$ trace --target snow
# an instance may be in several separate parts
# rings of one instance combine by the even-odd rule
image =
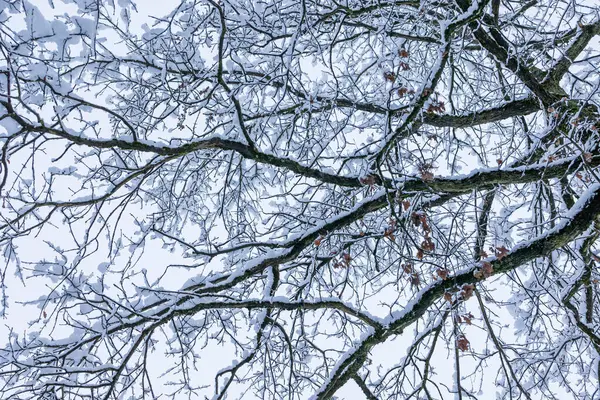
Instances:
[[[72,18],[77,25],[79,29],[80,33],[86,36],[91,39],[94,39],[96,36],[96,28],[97,22],[92,19],[79,17],[74,15]]]
[[[409,284],[397,282],[406,276],[395,276],[395,270],[401,271],[394,262],[412,252],[405,250],[413,244],[385,240],[377,242],[377,248],[370,245],[376,242],[390,215],[386,215],[391,205],[402,211],[402,204],[385,204],[390,192],[368,185],[359,188],[338,188],[335,184],[319,184],[318,179],[295,179],[299,174],[253,161],[239,161],[239,170],[227,166],[229,155],[236,162],[242,158],[237,154],[212,148],[172,158],[178,158],[158,167],[145,178],[135,200],[141,202],[138,208],[124,206],[121,214],[117,205],[127,195],[128,186],[112,200],[90,207],[61,208],[46,225],[32,230],[32,237],[43,239],[49,230],[61,235],[51,236],[52,243],[59,242],[55,249],[69,258],[52,260],[44,264],[35,246],[21,246],[21,253],[27,254],[27,267],[23,269],[38,275],[66,275],[66,267],[81,263],[65,281],[55,282],[56,292],[50,298],[42,298],[50,303],[46,309],[52,322],[61,323],[59,307],[78,324],[78,315],[102,335],[102,340],[114,340],[116,347],[127,343],[127,335],[109,334],[102,322],[112,328],[125,321],[132,324],[140,323],[129,331],[129,325],[120,332],[137,332],[155,321],[166,322],[170,317],[192,326],[203,316],[206,318],[198,324],[198,339],[207,339],[207,349],[220,339],[214,331],[231,326],[235,339],[241,339],[244,357],[252,354],[252,337],[264,322],[268,309],[279,309],[271,314],[287,330],[292,341],[317,338],[315,345],[327,350],[319,378],[344,372],[342,364],[375,332],[371,328],[365,332],[364,323],[383,327],[405,327],[405,336],[419,340],[425,334],[423,329],[430,329],[435,307],[429,308],[431,319],[422,318],[408,328],[406,322],[413,322],[418,304],[426,295],[439,292],[441,281],[430,284],[416,291]],[[88,202],[119,181],[126,172],[152,159],[166,159],[153,153],[176,153],[177,147],[195,143],[200,150],[205,142],[218,138],[244,146],[244,138],[235,136],[241,128],[238,120],[228,120],[235,114],[229,100],[219,87],[209,102],[193,103],[201,88],[211,83],[196,83],[214,79],[214,68],[206,68],[195,60],[204,57],[208,63],[215,49],[203,53],[218,30],[218,21],[206,20],[207,25],[188,26],[209,10],[214,13],[213,5],[181,3],[189,11],[174,12],[164,19],[159,15],[148,24],[155,24],[151,29],[147,24],[141,31],[137,26],[126,27],[118,20],[121,13],[127,23],[133,18],[134,6],[127,0],[119,0],[119,7],[104,14],[124,33],[119,41],[109,24],[99,24],[105,30],[111,30],[106,47],[97,46],[98,55],[85,54],[92,38],[103,31],[96,32],[96,18],[93,2],[87,0],[66,1],[72,10],[74,4],[80,7],[80,15],[71,17],[64,13],[51,21],[40,2],[35,2],[39,10],[26,1],[27,20],[40,29],[30,30],[30,35],[50,32],[49,36],[36,41],[37,46],[32,50],[39,58],[22,56],[19,73],[33,79],[44,78],[59,95],[51,94],[60,100],[54,109],[46,87],[43,93],[40,83],[25,84],[21,100],[28,106],[38,104],[47,127],[54,123],[59,126],[58,117],[63,117],[66,131],[74,136],[104,144],[113,133],[121,145],[133,144],[129,134],[119,138],[119,128],[114,132],[106,121],[99,121],[93,129],[78,129],[96,118],[86,112],[79,113],[80,123],[72,123],[78,113],[86,108],[71,109],[77,103],[65,100],[60,94],[94,96],[104,88],[105,92],[117,91],[110,105],[137,126],[141,124],[139,145],[146,149],[123,151],[118,149],[105,149],[94,152],[84,146],[63,149],[66,140],[56,140],[49,133],[36,142],[40,144],[45,139],[43,150],[35,154],[35,160],[21,170],[28,149],[25,144],[10,142],[11,166],[9,168],[8,182],[2,190],[7,191],[10,217],[19,210],[30,213],[23,220],[13,224],[8,240],[12,240],[14,231],[29,229],[45,217],[47,208],[34,213],[32,207],[45,199],[55,200],[61,196],[75,202]],[[328,62],[335,64],[330,71],[336,70],[343,57],[334,51],[330,60],[320,60],[319,48],[308,48],[305,40],[317,40],[319,36],[312,36],[313,14],[307,15],[305,34],[286,21],[277,21],[277,10],[267,3],[247,2],[248,7],[227,14],[228,23],[232,24],[226,48],[225,66],[235,68],[241,78],[244,68],[257,65],[257,72],[263,71],[280,80],[286,66],[290,67],[289,87],[306,93],[334,94],[353,103],[362,95],[361,101],[385,104],[376,86],[381,82],[379,69],[372,77],[368,64],[378,60],[392,66],[391,57],[385,53],[396,54],[394,47],[400,43],[421,46],[398,38],[387,38],[381,41],[381,49],[375,34],[382,33],[388,26],[380,22],[379,14],[372,22],[376,28],[367,34],[372,41],[351,49],[350,53],[366,51],[362,65],[341,65],[336,79],[320,70]],[[243,108],[241,116],[272,112],[271,117],[253,123],[251,133],[256,138],[257,148],[268,147],[263,153],[339,176],[337,171],[350,171],[346,178],[366,177],[370,152],[385,139],[386,125],[380,109],[372,119],[350,107],[347,110],[320,112],[316,119],[306,122],[306,114],[314,107],[303,98],[296,109],[298,114],[279,115],[278,111],[297,100],[287,88],[271,88],[274,99],[264,99],[268,83],[248,75],[231,86]],[[513,167],[506,161],[501,167],[476,167],[466,148],[482,153],[481,159],[494,158],[496,150],[504,156],[515,150],[515,155],[525,147],[526,136],[517,128],[512,131],[511,144],[502,143],[490,151],[473,137],[458,145],[450,135],[437,142],[437,149],[431,140],[425,147],[420,146],[424,137],[416,135],[398,145],[397,159],[384,166],[384,171],[395,170],[395,176],[405,176],[394,181],[393,186],[402,189],[402,185],[416,181],[416,187],[423,188],[423,180],[412,173],[412,167],[420,158],[442,160],[445,153],[459,152],[453,160],[460,160],[461,155],[467,173],[436,178],[450,188],[457,181],[511,174],[514,176],[531,171],[540,173],[549,167],[565,167],[579,162],[578,155],[550,163]],[[469,274],[480,265],[472,261],[469,252],[473,237],[467,232],[475,219],[471,217],[474,207],[480,206],[476,190],[447,203],[439,215],[427,215],[435,229],[432,234],[441,239],[446,229],[456,233],[447,243],[440,242],[439,251],[448,251],[447,260],[454,274]],[[513,247],[508,244],[521,233],[532,236],[532,222],[522,218],[516,221],[510,198],[506,206],[502,201],[516,193],[520,207],[527,206],[532,193],[516,184],[515,189],[499,188],[490,221],[490,241],[502,240],[513,251],[541,239],[569,223],[569,220],[590,201],[590,193],[582,197],[574,209],[555,221],[559,224],[554,230]],[[431,87],[434,77],[444,66],[445,48],[463,52],[462,55],[479,54],[444,41],[442,44],[424,44],[423,47],[409,48],[415,59],[425,55],[419,64],[395,83],[410,84],[412,89],[420,85],[422,90]],[[241,49],[236,39],[247,34],[247,29],[238,26],[251,22],[261,28],[261,13],[269,18],[269,28],[277,27],[277,36],[284,30],[294,37],[273,40],[273,46],[261,47],[261,56],[247,59],[245,48]],[[161,235],[154,236],[149,231],[164,224],[165,230],[202,249],[232,250],[226,257],[204,258],[191,254],[192,260],[181,261],[184,255],[161,251]],[[356,263],[344,270],[332,270],[319,264],[329,256],[340,253],[342,246],[351,246]],[[457,95],[458,108],[474,110],[491,100],[495,105],[502,101],[498,88],[492,88],[495,77],[485,80],[485,89],[496,90],[466,103]],[[156,114],[173,110],[174,121],[179,116],[187,124],[198,114],[198,122],[192,131],[184,133],[169,125],[169,119],[163,125],[156,121]],[[429,192],[401,193],[403,199],[411,195],[410,208],[403,213],[401,219],[417,211],[435,195]],[[52,353],[44,344],[70,345],[80,339],[61,332],[53,333],[60,340],[50,340],[48,333],[52,328],[47,320],[48,331],[41,336],[48,337],[36,351]],[[454,19],[438,21],[443,36],[469,15],[476,12],[482,3],[471,3],[469,9]],[[7,117],[0,124],[0,143],[7,142],[6,137],[19,131],[17,122]],[[152,336],[159,354],[164,343],[162,332],[167,332],[169,346],[177,343],[168,323],[160,327],[161,333]],[[307,53],[307,60],[317,63],[309,74],[296,68],[296,54]],[[468,75],[476,90],[480,84],[478,75],[485,67],[476,63],[481,60],[465,60],[473,66],[473,74]],[[185,78],[178,82],[192,82],[184,91],[168,81],[178,75],[177,69],[186,67]],[[293,361],[308,360],[312,355],[314,365],[323,361],[317,352],[305,355],[314,349],[296,349],[301,356]],[[439,259],[427,264],[440,254],[430,254],[417,266],[427,274]],[[546,121],[526,117],[532,135],[538,134]],[[79,187],[60,193],[62,181],[87,182],[81,191]],[[273,272],[276,264],[282,270],[280,286],[275,294],[270,290],[274,282]],[[367,204],[377,204],[386,209],[358,218]],[[217,127],[205,130],[205,110],[214,113]],[[143,47],[143,51],[132,51],[123,64],[110,59],[113,54],[118,58],[138,45]],[[161,267],[186,262],[185,274],[173,274],[174,268]],[[147,100],[166,102],[163,108],[145,110]],[[284,310],[303,307],[302,319],[296,323],[289,318],[297,313]],[[417,230],[417,247],[421,232],[410,224],[400,225],[413,237]],[[442,97],[448,88],[445,74],[436,89]],[[113,351],[108,347],[95,354],[102,362],[114,356],[104,354]],[[374,272],[371,255],[381,255],[380,271]],[[372,367],[366,364],[360,373],[374,373],[368,377],[372,383],[377,362]],[[239,183],[239,202],[235,204],[238,194],[222,184]],[[319,234],[328,237],[320,247],[311,245]],[[40,121],[21,106],[21,112],[36,125]],[[490,137],[484,126],[476,138],[485,142]],[[297,2],[283,1],[282,6],[294,13]],[[119,222],[138,217],[146,222],[135,225]],[[369,232],[365,237],[354,239],[354,228]],[[584,183],[574,179],[579,194],[588,189]],[[423,20],[434,21],[440,15],[432,12],[424,16]],[[85,357],[85,351],[74,351],[71,356],[75,360]],[[61,52],[71,57],[67,63],[55,57]],[[456,9],[440,10],[441,15],[456,15]],[[147,60],[154,65],[146,68],[133,62]],[[6,19],[8,11],[3,11],[8,3],[0,0],[0,10]],[[431,30],[415,32],[415,34],[436,34],[437,24]],[[199,44],[193,50],[197,52],[190,59],[187,46]],[[337,291],[339,282],[349,283],[348,290]],[[166,47],[162,53],[160,47],[175,43],[181,52]],[[198,167],[199,180],[186,172]],[[115,301],[103,309],[95,301]],[[332,324],[347,323],[338,331],[333,332]],[[23,135],[25,140],[36,140],[37,133]],[[332,46],[333,32],[327,33],[327,46]],[[461,129],[456,130],[458,141],[467,135]],[[230,10],[235,3],[215,2]],[[343,27],[339,38],[342,39],[348,30],[360,29]],[[394,126],[400,118],[409,125],[406,117],[393,116]],[[76,161],[72,167],[64,167],[75,154]],[[336,42],[335,49],[346,46],[344,39]],[[512,86],[517,78],[510,75],[506,85]],[[363,68],[362,77],[356,77],[353,70]],[[319,297],[322,294],[338,293],[340,297]],[[451,332],[443,332],[439,340],[447,340]],[[287,132],[286,122],[292,121],[293,132]],[[398,10],[383,4],[382,12]],[[330,312],[341,307],[349,319],[340,316],[343,312]],[[450,307],[439,298],[435,306]],[[296,206],[304,202],[308,206],[303,212]],[[179,290],[182,280],[190,292]],[[275,199],[271,209],[264,198]],[[182,35],[169,37],[171,28]],[[553,259],[559,268],[563,256]],[[356,86],[358,91],[346,93],[346,89]],[[0,74],[0,85],[6,85],[6,79]],[[306,143],[296,139],[306,133]],[[64,41],[66,44],[57,50],[55,44]],[[395,85],[388,82],[382,93]],[[524,93],[520,86],[510,92]],[[131,368],[135,368],[136,357],[131,358]],[[462,41],[468,32],[458,32]],[[250,40],[244,44],[251,48],[255,43]],[[337,361],[333,371],[325,369]],[[267,334],[280,335],[276,328]],[[242,384],[253,380],[240,377]],[[103,104],[104,96],[93,100]],[[221,216],[215,211],[221,202]],[[113,256],[117,251],[132,253]],[[574,249],[580,244],[576,241],[570,243]],[[280,56],[268,58],[276,50]],[[13,51],[24,52],[25,45]],[[242,249],[234,247],[240,244],[249,246]],[[431,282],[428,275],[423,275],[425,282]],[[598,191],[598,186],[592,186],[589,191]],[[213,366],[211,373],[224,365]],[[422,11],[427,12],[429,5],[423,5]],[[343,124],[345,131],[335,132]],[[300,253],[300,259],[288,261]],[[452,228],[445,224],[452,218]],[[167,251],[177,249],[167,244]],[[148,310],[137,313],[144,305]],[[345,228],[332,230],[333,225]],[[347,7],[357,7],[357,1]],[[460,63],[461,55],[453,59]],[[66,298],[66,304],[56,302]],[[174,348],[168,354],[178,354]],[[31,307],[42,303],[30,302]],[[116,246],[109,250],[107,243]],[[71,175],[68,179],[57,175]],[[49,285],[54,277],[47,277]],[[212,19],[216,14],[205,14]],[[332,14],[333,22],[339,15]],[[124,271],[119,283],[119,272]],[[206,382],[195,382],[199,387]],[[322,101],[319,107],[329,105]],[[16,255],[8,254],[11,261]],[[145,89],[144,85],[158,90]],[[517,318],[516,325],[524,320]],[[321,73],[325,79],[318,81]],[[496,125],[489,127],[496,132]],[[220,218],[226,222],[214,222]],[[368,147],[365,142],[375,143]],[[87,339],[92,332],[86,331]],[[198,315],[189,315],[198,310]],[[202,355],[204,360],[212,358]]]
[[[20,32],[21,36],[26,39],[29,39],[38,37],[51,36],[53,33],[52,26],[45,18],[38,8],[26,0],[23,0],[23,6],[26,19],[27,29]]]
[[[0,130],[0,138],[3,136],[7,136],[12,135],[20,131],[21,127],[16,121],[9,117],[6,117],[0,120],[0,127],[4,129],[6,133],[2,134]]]
[[[598,193],[600,189],[600,183],[595,183],[590,186],[581,196],[571,209],[569,209],[563,218],[552,228],[547,230],[542,234],[535,237],[529,240],[522,241],[516,244],[511,250],[512,253],[520,249],[528,247],[534,242],[541,240],[556,233],[566,227],[586,206]]]
[[[331,368],[330,377],[323,382],[321,386],[309,399],[313,400],[317,399],[319,394],[324,392],[327,388],[331,381],[334,376],[343,374],[345,370],[341,370],[343,363],[354,355],[359,348],[361,347],[365,340],[373,334],[374,330],[370,328],[370,329],[361,336],[363,338],[362,341],[358,341],[352,346],[347,349],[343,355],[339,357],[335,365]],[[345,367],[346,368],[352,365],[352,362]]]
[[[65,168],[61,168],[50,166],[52,167],[48,167],[47,171],[52,174],[59,175],[69,175],[77,171],[77,167],[75,166],[70,166]]]
[[[107,262],[99,263],[97,268],[100,273],[105,273],[109,268],[111,264],[112,263]]]

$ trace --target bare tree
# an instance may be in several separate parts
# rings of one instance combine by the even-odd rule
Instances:
[[[73,0],[53,1],[0,0],[0,249],[2,253],[2,312],[8,316],[10,336],[0,351],[0,399],[242,398],[331,399],[353,390],[353,398],[386,399],[507,398],[599,398],[600,354],[600,178],[600,93],[600,6],[593,0],[343,0],[183,0],[159,16],[140,9],[130,0]],[[16,315],[31,322],[24,333],[12,323]]]

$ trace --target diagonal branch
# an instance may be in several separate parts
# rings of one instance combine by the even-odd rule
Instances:
[[[401,315],[394,320],[385,328],[381,330],[376,330],[353,349],[346,353],[338,367],[319,391],[315,397],[319,399],[328,399],[351,378],[363,364],[371,348],[378,344],[383,342],[393,335],[401,334],[403,330],[423,316],[428,309],[447,291],[451,291],[458,287],[479,282],[474,276],[476,265],[466,269],[447,280],[436,282],[421,290],[415,297],[400,313]],[[545,256],[566,245],[584,232],[590,224],[599,219],[600,215],[600,183],[589,189],[589,196],[581,198],[569,212],[567,218],[555,228],[538,237],[534,240],[522,243],[514,248],[509,254],[501,259],[491,258],[485,261],[492,263],[494,274],[507,273],[539,257]]]
[[[574,61],[596,35],[600,35],[600,20],[592,24],[584,25],[579,26],[581,29],[577,37],[565,52],[561,59],[557,61],[551,70],[549,70],[547,76],[542,83],[548,83],[553,85],[557,85]]]

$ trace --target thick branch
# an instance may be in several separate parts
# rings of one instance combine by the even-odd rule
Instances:
[[[595,35],[600,35],[600,21],[595,22],[597,23],[581,26],[581,30],[579,35],[570,46],[565,53],[549,72],[547,78],[542,83],[546,83],[553,85],[557,85],[574,61],[590,42]]]
[[[394,335],[402,333],[404,329],[419,319],[445,292],[464,285],[478,283],[473,274],[475,267],[471,267],[447,280],[436,282],[420,291],[402,312],[402,316],[394,320],[384,330],[377,330],[368,337],[348,355],[332,375],[329,381],[318,393],[317,399],[328,399],[352,377],[362,365],[370,349]],[[592,222],[600,218],[600,184],[589,190],[592,194],[588,198],[580,199],[570,212],[567,220],[555,229],[530,242],[522,243],[501,259],[492,259],[488,260],[493,266],[494,274],[506,273],[539,257],[546,256],[552,252],[566,245],[584,232]]]

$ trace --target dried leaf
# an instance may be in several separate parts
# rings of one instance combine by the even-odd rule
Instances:
[[[384,232],[384,237],[388,238],[391,241],[395,241],[394,229],[392,228],[387,228]]]
[[[447,302],[452,303],[452,294],[449,292],[445,292],[443,296],[444,298],[444,300],[449,301]]]
[[[445,268],[439,268],[436,270],[437,276],[443,280],[449,279],[448,278],[449,271]]]
[[[424,254],[423,249],[419,248],[417,252],[416,257],[420,260],[422,260],[424,258]]]
[[[481,270],[482,273],[484,278],[486,278],[490,277],[493,273],[494,272],[492,264],[489,262],[483,262],[483,264]]]
[[[428,171],[425,171],[421,172],[421,177],[425,182],[429,182],[433,181],[434,177],[434,175],[432,172]]]
[[[417,286],[421,283],[420,278],[418,273],[412,273],[410,277],[410,281],[411,285],[416,286]]]
[[[462,297],[465,301],[472,297],[474,293],[475,286],[471,284],[466,284],[462,286],[461,295]]]
[[[445,112],[445,106],[444,102],[440,101],[432,101],[428,106],[427,110],[426,111],[430,113],[440,113]]]
[[[504,246],[500,246],[502,247],[496,247],[495,253],[498,260],[502,260],[509,252],[509,250]]]
[[[359,182],[363,185],[368,186],[374,186],[376,182],[376,178],[377,179],[375,175],[367,175],[367,176],[359,178]]]
[[[463,352],[468,350],[469,348],[469,342],[465,336],[463,335],[461,335],[457,340],[457,346],[459,350],[463,351]]]
[[[470,314],[463,315],[463,321],[468,325],[472,325],[472,323],[473,315],[469,313]]]
[[[430,252],[435,250],[435,245],[431,239],[430,237],[426,237],[424,241],[421,244],[421,248],[426,251],[428,251]]]
[[[420,215],[418,212],[413,212],[411,216],[411,218],[413,225],[417,227],[421,224],[421,220]]]
[[[350,266],[349,265],[352,259],[351,255],[348,253],[343,253],[342,256],[343,261],[346,266]]]
[[[390,71],[384,73],[384,79],[389,82],[395,82],[396,78],[396,74],[394,72]]]
[[[410,207],[411,204],[409,200],[406,200],[402,201],[402,204],[404,211],[407,211]]]

